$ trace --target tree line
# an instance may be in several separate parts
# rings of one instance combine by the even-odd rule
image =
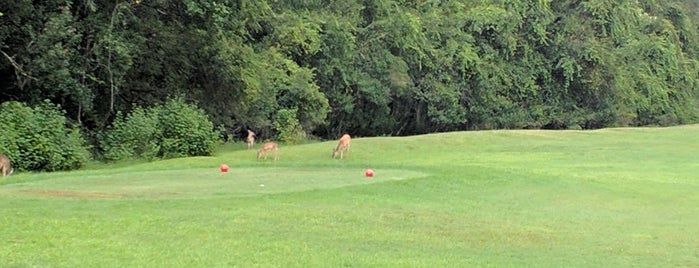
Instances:
[[[676,125],[699,121],[699,30],[697,23],[699,4],[692,0],[528,0],[369,0],[349,1],[327,0],[262,1],[256,0],[115,0],[56,0],[38,1],[0,1],[0,102],[17,101],[34,107],[48,101],[63,108],[68,121],[91,138],[112,126],[118,114],[162,104],[173,96],[200,107],[223,135],[242,139],[250,128],[263,138],[297,139],[309,135],[333,139],[348,131],[354,136],[405,135],[444,131],[507,128],[587,129],[616,126]],[[91,142],[99,147],[99,137]]]

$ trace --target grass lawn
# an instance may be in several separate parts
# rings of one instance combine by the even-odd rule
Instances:
[[[339,160],[330,157],[335,141],[296,145],[280,145],[280,161],[256,161],[254,150],[246,150],[243,143],[225,145],[215,156],[126,164],[95,164],[81,171],[49,173],[22,173],[0,179],[0,267],[426,267],[699,267],[699,125],[664,128],[637,128],[584,131],[506,130],[444,133],[406,137],[354,138],[349,159]],[[375,169],[375,177],[363,177],[365,168]],[[217,169],[223,162],[232,168],[225,174]]]

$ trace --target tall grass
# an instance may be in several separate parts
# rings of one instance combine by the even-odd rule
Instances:
[[[252,267],[469,267],[473,266],[600,267],[698,267],[699,259],[699,125],[667,128],[611,129],[592,131],[542,131],[538,130],[461,132],[405,137],[354,138],[350,159],[338,160],[330,157],[335,141],[280,147],[280,161],[256,161],[255,152],[238,143],[213,156],[94,168],[82,171],[61,173],[20,174],[0,181],[0,266],[31,267]],[[228,173],[219,173],[216,167],[223,162],[232,167]],[[364,168],[372,168],[377,172],[374,178],[363,177]]]

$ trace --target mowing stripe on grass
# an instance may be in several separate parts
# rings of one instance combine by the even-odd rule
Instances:
[[[237,168],[225,173],[209,168],[205,168],[177,170],[163,170],[117,173],[106,175],[91,175],[49,180],[42,180],[6,185],[0,189],[0,193],[7,195],[56,198],[207,198],[219,196],[244,196],[335,188],[388,181],[422,177],[427,174],[408,170],[380,169],[375,177],[370,178],[364,177],[363,170],[347,168],[293,168],[276,167],[272,168]]]

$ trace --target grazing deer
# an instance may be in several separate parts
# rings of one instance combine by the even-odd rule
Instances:
[[[264,159],[266,162],[269,151],[273,151],[274,155],[274,161],[278,160],[278,144],[274,142],[269,142],[262,144],[261,150],[259,150],[257,154],[257,158],[259,161],[264,153]]]
[[[2,154],[0,154],[0,169],[2,172],[2,174],[3,176],[7,176],[12,174],[14,170],[11,168],[11,164],[10,160],[6,155]]]
[[[247,129],[248,135],[246,139],[247,144],[248,148],[248,150],[253,148],[253,147],[255,140],[255,136],[256,136],[254,132],[248,129],[248,131]]]
[[[339,139],[337,147],[333,150],[332,157],[335,158],[337,157],[339,151],[340,157],[340,159],[343,159],[343,153],[346,152],[349,158],[350,150],[350,148],[351,138],[349,134],[345,134]]]

